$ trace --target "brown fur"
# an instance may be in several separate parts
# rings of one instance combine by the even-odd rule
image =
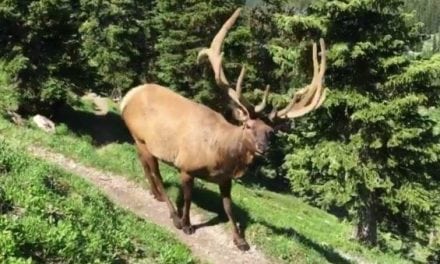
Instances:
[[[158,159],[170,164],[191,175],[202,177],[213,182],[222,182],[233,176],[238,177],[242,175],[247,165],[252,162],[255,152],[254,144],[243,127],[235,126],[227,122],[223,116],[205,106],[191,101],[162,86],[151,84],[146,84],[135,88],[135,92],[123,108],[123,118],[132,135],[137,142],[142,142],[151,154]]]
[[[242,250],[248,250],[249,246],[237,226],[232,212],[231,187],[232,178],[242,176],[246,168],[253,160],[257,153],[262,153],[267,149],[268,139],[272,129],[259,119],[249,119],[241,126],[235,126],[226,121],[223,116],[205,106],[191,101],[164,87],[153,84],[145,84],[132,89],[123,99],[121,103],[122,116],[134,139],[145,174],[150,184],[151,193],[159,200],[166,202],[175,226],[190,235],[195,231],[190,222],[190,208],[194,178],[198,177],[219,184],[225,212],[233,226],[233,239],[238,248]],[[164,189],[161,176],[158,167],[158,159],[180,169],[184,200],[183,209],[179,215]]]

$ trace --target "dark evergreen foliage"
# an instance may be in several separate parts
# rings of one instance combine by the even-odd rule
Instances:
[[[279,16],[278,26],[297,39],[301,39],[305,33],[314,36],[323,36],[331,45],[328,55],[329,65],[326,81],[330,94],[324,109],[317,111],[299,123],[296,130],[290,137],[291,150],[286,159],[285,167],[291,180],[292,190],[323,207],[343,207],[348,217],[357,221],[357,238],[376,245],[378,225],[410,238],[419,237],[427,239],[427,227],[434,225],[439,207],[438,192],[439,188],[438,169],[439,142],[438,134],[434,133],[434,122],[428,108],[437,106],[440,71],[440,57],[435,56],[428,60],[412,60],[407,51],[423,40],[417,22],[403,11],[401,1],[362,0],[358,1],[321,1],[310,9],[308,17],[290,16]]]
[[[138,1],[128,0],[113,2],[96,0],[92,1],[46,0],[30,1],[12,0],[2,2],[0,7],[0,30],[1,70],[7,75],[2,78],[2,91],[19,90],[15,95],[19,107],[23,112],[51,111],[56,104],[65,102],[70,91],[81,92],[90,89],[100,91],[108,94],[115,89],[124,91],[141,81],[146,73],[152,46],[149,31],[149,13],[152,3],[138,3]]]
[[[424,23],[426,32],[431,34],[439,32],[440,28],[440,1],[436,0],[404,0],[405,5],[405,9],[410,12],[415,10],[417,19]]]
[[[244,96],[256,103],[266,83],[272,86],[271,106],[281,107],[287,103],[295,87],[302,87],[311,80],[311,41],[323,36],[329,45],[326,84],[329,90],[328,98],[323,108],[288,125],[291,129],[286,133],[280,132],[267,159],[256,163],[260,176],[253,179],[260,184],[263,177],[275,179],[277,185],[290,186],[294,193],[321,207],[338,210],[341,215],[355,222],[359,239],[376,244],[379,231],[390,231],[410,241],[425,241],[439,214],[439,121],[440,55],[436,54],[440,49],[439,20],[440,2],[436,0],[413,1],[387,0],[304,0],[300,1],[262,0],[257,7],[245,9],[224,43],[225,71],[230,81],[235,82],[242,63],[246,65],[247,73],[244,85]],[[182,1],[172,0],[150,1],[122,0],[118,1],[96,0],[10,0],[0,3],[0,110],[18,108],[26,112],[54,111],[56,105],[65,102],[72,91],[78,93],[91,90],[107,95],[119,95],[135,85],[146,81],[168,86],[186,96],[227,114],[227,100],[214,83],[210,65],[196,63],[197,52],[208,45],[227,17],[238,7],[245,5],[245,0],[210,1],[206,0]],[[433,34],[432,55],[412,52],[419,50],[426,33]],[[415,16],[404,11],[416,10]],[[424,28],[418,20],[424,21]]]
[[[212,74],[212,70],[206,65],[197,65],[197,55],[201,48],[209,46],[212,39],[224,22],[236,8],[244,5],[244,1],[240,0],[216,1],[189,1],[185,2],[172,0],[166,0],[164,1],[158,1],[154,8],[153,13],[154,19],[153,26],[157,40],[154,49],[156,55],[152,68],[151,76],[154,81],[178,91],[182,94],[200,101],[207,103],[218,110],[223,108],[224,100],[217,101],[221,95],[218,88],[211,82],[208,81]],[[227,72],[230,79],[233,80],[233,74]],[[224,63],[228,63],[227,58]]]
[[[0,49],[3,62],[2,69],[8,76],[6,85],[19,85],[18,101],[21,108],[30,111],[35,111],[37,106],[41,107],[48,102],[52,104],[64,100],[69,89],[81,82],[77,75],[86,71],[78,51],[79,51],[80,40],[77,32],[78,24],[78,2],[63,0],[49,1],[45,0],[37,1],[24,1],[13,0],[2,2],[0,10]]]
[[[148,72],[152,57],[154,43],[152,38],[151,25],[151,11],[154,2],[148,1],[135,1],[131,0],[115,1],[87,0],[82,0],[80,16],[81,23],[78,29],[81,39],[81,46],[80,50],[81,54],[87,62],[91,72],[96,75],[93,81],[94,88],[99,88],[99,91],[109,94],[112,90],[113,94],[120,95],[125,92],[130,88],[145,81],[145,77]]]

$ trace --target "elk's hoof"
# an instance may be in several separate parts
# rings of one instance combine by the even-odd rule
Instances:
[[[242,238],[238,238],[240,239],[234,239],[234,244],[242,251],[246,251],[250,249],[250,247],[248,243]]]
[[[178,229],[182,229],[182,225],[180,219],[176,213],[174,213],[173,215],[172,213],[172,217],[171,215],[173,222],[174,226]]]
[[[190,235],[194,233],[195,233],[195,228],[191,225],[186,225],[188,226],[183,226],[183,228],[182,228],[184,233],[188,235]]]

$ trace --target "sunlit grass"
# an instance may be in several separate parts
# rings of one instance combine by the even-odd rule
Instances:
[[[376,248],[371,249],[362,245],[351,239],[352,229],[351,224],[341,221],[334,216],[317,208],[308,205],[292,195],[274,193],[263,189],[249,188],[238,182],[234,185],[233,192],[234,208],[240,223],[246,227],[245,236],[275,260],[287,263],[346,263],[364,261],[376,263],[407,263],[412,262],[390,251],[384,252]],[[81,163],[120,174],[147,187],[134,147],[129,143],[113,143],[101,146],[94,146],[90,137],[77,135],[68,130],[65,126],[61,125],[55,135],[49,135],[32,128],[17,128],[4,120],[0,120],[0,133],[22,143],[43,145],[77,160]],[[214,217],[222,213],[221,201],[218,193],[217,186],[197,180],[194,198],[194,203],[197,209],[205,212],[207,219]],[[161,169],[168,192],[173,199],[177,199],[179,187],[178,175],[175,170],[162,164]]]
[[[188,248],[179,242],[171,235],[155,225],[146,221],[142,220],[127,212],[117,208],[95,188],[78,177],[65,172],[58,168],[43,161],[30,157],[23,153],[23,147],[0,139],[0,263],[180,263],[195,263]]]

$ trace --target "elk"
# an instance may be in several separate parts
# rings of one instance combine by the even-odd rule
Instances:
[[[242,97],[241,93],[245,70],[243,66],[234,88],[228,81],[223,70],[221,49],[225,37],[239,16],[241,9],[237,9],[224,24],[212,41],[210,47],[199,51],[198,62],[209,61],[213,70],[216,83],[231,99],[234,116],[240,124],[236,125],[229,122],[220,114],[204,105],[191,101],[167,88],[156,84],[144,84],[130,90],[122,99],[120,107],[122,117],[134,140],[145,175],[149,182],[150,192],[157,200],[166,202],[173,224],[187,234],[191,234],[195,231],[190,221],[190,209],[194,179],[198,178],[218,184],[225,212],[233,228],[233,241],[240,250],[248,250],[249,246],[236,224],[232,211],[231,190],[232,179],[241,177],[248,166],[256,156],[264,155],[269,146],[269,139],[275,130],[259,117],[266,105],[270,87],[265,90],[262,102],[255,106]],[[317,44],[313,42],[313,78],[310,84],[296,92],[290,102],[284,109],[271,111],[269,120],[283,119],[300,117],[319,107],[325,101],[325,91],[322,84],[326,65],[324,40],[320,39],[321,61],[318,66]],[[158,160],[179,169],[183,195],[183,209],[179,215],[165,191],[159,170]]]

